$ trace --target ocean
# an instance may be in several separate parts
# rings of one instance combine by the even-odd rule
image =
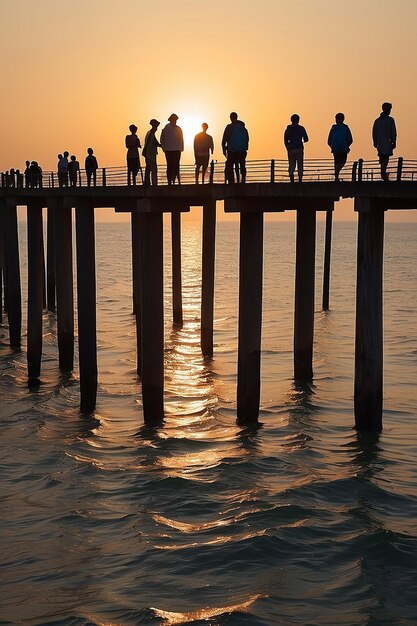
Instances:
[[[201,269],[201,222],[183,222],[183,285],[184,327],[172,328],[169,227],[165,223],[165,424],[157,430],[143,425],[140,382],[136,376],[135,333],[131,289],[130,226],[126,223],[96,223],[99,386],[97,411],[90,419],[79,415],[78,364],[73,375],[61,375],[58,368],[55,313],[44,312],[44,351],[40,389],[29,391],[26,384],[26,353],[9,349],[7,326],[0,327],[0,578],[0,624],[109,625],[187,624],[217,626],[416,625],[417,617],[417,224],[386,223],[384,277],[384,431],[379,435],[359,434],[354,430],[353,399],[356,256],[356,223],[334,222],[329,313],[321,311],[324,222],[318,223],[314,359],[315,380],[309,386],[297,386],[292,379],[293,308],[295,256],[295,224],[277,221],[265,223],[264,298],[260,427],[245,430],[236,425],[236,392],[238,293],[238,223],[217,223],[214,358],[202,359],[199,344]],[[25,223],[20,223],[21,270],[24,299],[24,330],[27,268]]]

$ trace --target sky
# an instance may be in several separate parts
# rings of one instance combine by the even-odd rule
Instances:
[[[392,101],[398,132],[397,156],[417,159],[417,84],[414,79],[417,56],[416,32],[417,0],[352,0],[346,2],[331,0],[215,0],[202,4],[188,0],[141,2],[137,0],[73,0],[63,4],[53,0],[0,0],[0,48],[2,63],[2,95],[0,103],[0,170],[23,168],[25,159],[37,160],[45,170],[56,169],[56,155],[66,149],[83,163],[88,145],[93,147],[101,167],[125,164],[124,138],[131,123],[136,123],[142,140],[152,117],[161,120],[161,129],[170,114],[175,111],[185,132],[186,150],[182,162],[192,164],[191,139],[205,121],[215,141],[215,158],[222,160],[220,142],[230,111],[235,110],[245,122],[251,136],[248,159],[283,159],[287,155],[281,137],[292,113],[298,112],[311,138],[305,153],[306,158],[330,157],[326,139],[336,112],[343,111],[355,139],[349,159],[375,159],[370,130],[384,100]],[[351,203],[343,203],[340,213],[344,219],[354,218]],[[417,212],[397,213],[393,218],[417,221]]]

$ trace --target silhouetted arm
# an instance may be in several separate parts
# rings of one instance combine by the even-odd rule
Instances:
[[[246,132],[247,144],[247,151],[249,147],[249,134],[246,128],[245,127]]]
[[[347,127],[347,146],[350,147],[353,142],[353,137],[351,131],[349,127]]]
[[[287,127],[284,132],[284,144],[286,149],[288,149],[289,138],[289,134],[288,129]]]
[[[95,167],[95,169],[98,169],[99,165],[98,167],[98,162],[96,157],[94,157]]]
[[[197,136],[195,136],[193,146],[195,159],[197,159]]]
[[[327,143],[330,148],[332,147],[333,128],[333,127],[334,126],[332,126],[329,132]]]
[[[392,127],[391,131],[392,137],[392,142],[393,150],[396,146],[397,136],[397,133],[395,121],[396,120],[392,119]]]
[[[225,128],[222,139],[222,149],[224,156],[227,156],[227,148],[228,142],[230,138],[230,125],[227,125]]]
[[[183,151],[184,149],[184,145],[183,132],[181,128],[179,128],[180,134],[180,150]]]
[[[165,152],[165,144],[166,146],[165,139],[165,128],[163,129],[162,130],[160,139],[160,143],[163,151]]]
[[[213,137],[211,137],[211,143],[210,148],[213,155],[214,152],[214,144]]]
[[[306,143],[309,141],[309,138],[306,131],[304,127],[303,126],[303,131],[302,140],[303,140],[305,144]]]
[[[376,149],[377,147],[377,120],[375,120],[372,130],[373,145]]]

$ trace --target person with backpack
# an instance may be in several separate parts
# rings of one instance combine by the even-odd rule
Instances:
[[[284,143],[288,153],[288,160],[289,166],[288,171],[291,182],[294,182],[294,173],[297,165],[298,176],[299,182],[302,182],[304,157],[304,144],[310,140],[304,127],[299,124],[300,118],[299,114],[294,114],[290,117],[292,124],[288,125],[284,133]]]
[[[150,121],[151,129],[146,133],[144,146],[142,153],[145,159],[145,172],[144,185],[158,185],[157,172],[157,157],[158,149],[161,145],[156,137],[156,132],[160,124],[159,120],[151,119]]]
[[[328,138],[328,144],[334,157],[335,182],[340,182],[339,175],[341,170],[344,166],[346,164],[348,152],[350,151],[350,147],[353,142],[353,138],[349,126],[344,123],[345,117],[343,113],[337,113],[335,117],[336,123],[331,127]]]
[[[243,121],[239,120],[237,113],[233,112],[230,115],[231,123],[227,125],[224,131],[222,141],[222,147],[223,153],[226,158],[225,171],[225,179],[227,183],[231,183],[235,182],[234,172],[236,176],[236,182],[246,182],[246,160],[249,143],[249,135],[247,130]]]

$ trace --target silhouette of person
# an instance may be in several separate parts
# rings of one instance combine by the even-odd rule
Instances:
[[[302,182],[304,159],[304,143],[308,143],[309,139],[307,133],[304,127],[299,124],[300,118],[299,114],[294,114],[290,117],[292,124],[288,125],[284,133],[284,143],[288,153],[288,158],[289,166],[288,171],[291,182],[294,182],[294,173],[297,165],[297,169],[299,182]]]
[[[17,168],[15,173],[16,175],[16,187],[19,188],[23,188],[23,176],[18,168]]]
[[[15,169],[13,168],[11,168],[9,172],[9,183],[10,187],[15,188],[16,184],[15,173]]]
[[[77,179],[78,173],[80,169],[79,163],[76,159],[76,155],[71,155],[69,164],[68,165],[68,169],[70,186],[72,187],[76,187],[77,185]]]
[[[387,170],[389,159],[393,154],[393,150],[396,148],[397,132],[394,118],[390,116],[392,108],[392,104],[385,101],[382,105],[382,111],[379,117],[374,122],[372,131],[373,143],[374,146],[377,150],[381,171],[381,179],[388,182],[389,176]]]
[[[93,186],[96,187],[96,179],[98,164],[96,157],[94,155],[94,151],[91,147],[87,149],[87,155],[85,159],[85,166],[87,181],[87,186],[91,187],[91,181],[93,178]]]
[[[125,141],[125,145],[127,149],[127,185],[131,184],[136,185],[136,178],[139,170],[142,172],[140,164],[139,149],[142,147],[138,136],[137,135],[137,129],[136,125],[132,124],[128,127],[132,134],[126,136]]]
[[[249,145],[249,135],[247,130],[243,121],[239,120],[237,113],[233,112],[230,115],[231,123],[226,126],[223,134],[222,143],[222,149],[223,153],[226,158],[225,171],[225,178],[226,182],[231,183],[235,182],[233,170],[235,173],[237,183],[246,181],[246,158]]]
[[[66,150],[63,155],[61,154],[58,155],[58,168],[57,166],[58,174],[58,179],[59,187],[68,187],[68,158],[69,154]]]
[[[200,168],[202,171],[202,183],[203,185],[208,165],[211,151],[212,155],[214,151],[214,144],[212,136],[207,133],[208,127],[208,123],[202,123],[202,131],[195,136],[194,141],[195,169],[195,181],[198,185]]]
[[[353,142],[353,138],[349,126],[344,123],[345,117],[343,113],[337,113],[335,117],[335,124],[331,127],[328,138],[328,144],[334,157],[335,182],[340,182],[339,175],[341,170],[344,166],[346,164],[348,152],[350,151],[350,147]]]
[[[151,129],[146,133],[144,147],[142,153],[145,159],[145,177],[144,181],[145,185],[158,185],[157,170],[157,159],[158,149],[161,145],[156,137],[156,132],[160,124],[159,120],[153,119],[150,120]]]
[[[26,165],[24,172],[25,186],[26,188],[30,187],[30,175],[29,177],[30,169],[30,161],[26,160],[28,161],[25,161],[25,167]]]
[[[178,117],[174,112],[168,119],[168,123],[162,130],[160,142],[166,158],[167,168],[166,173],[168,185],[175,184],[175,179],[178,179],[178,184],[181,184],[180,177],[180,163],[181,153],[184,149],[184,142],[182,129],[177,124]]]
[[[32,161],[30,165],[29,170],[30,186],[34,188],[41,187],[42,187],[42,183],[41,179],[42,175],[42,171],[39,165],[36,161]]]

